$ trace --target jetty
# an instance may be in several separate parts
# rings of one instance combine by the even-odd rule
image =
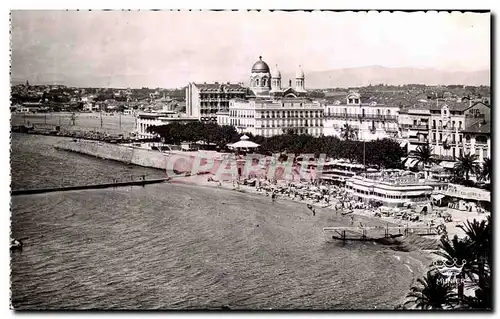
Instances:
[[[332,239],[344,241],[369,241],[382,242],[391,239],[401,237],[405,235],[411,234],[423,236],[430,235],[437,235],[436,227],[410,226],[405,226],[362,226],[340,227],[327,227],[323,228],[324,232],[334,231],[337,235],[332,235]],[[367,235],[369,231],[375,232],[378,237]],[[384,232],[383,237],[380,236],[382,229]]]
[[[157,179],[148,179],[130,181],[118,182],[105,183],[97,184],[91,184],[74,186],[58,187],[47,188],[33,189],[27,189],[15,190],[11,191],[11,196],[22,195],[37,194],[53,192],[71,191],[76,190],[99,189],[112,188],[130,186],[145,186],[145,185],[162,183],[170,180],[170,178],[161,178]]]

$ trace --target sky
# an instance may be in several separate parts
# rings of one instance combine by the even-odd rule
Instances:
[[[490,68],[490,14],[419,12],[411,13],[367,12],[280,12],[146,11],[11,11],[11,80],[38,83],[56,82],[62,84],[80,86],[143,87],[183,87],[189,82],[234,82],[247,80],[253,63],[261,56],[272,67],[278,66],[281,72],[294,72],[300,64],[305,73],[317,71],[366,66],[432,68],[450,71],[476,71]]]

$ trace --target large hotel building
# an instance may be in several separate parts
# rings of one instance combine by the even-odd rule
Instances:
[[[241,84],[200,84],[190,83],[186,90],[186,111],[189,117],[196,117],[205,122],[216,122],[220,125],[233,125],[240,132],[249,132],[253,134],[268,137],[285,133],[291,131],[301,134],[310,134],[316,136],[323,134],[323,116],[324,108],[321,103],[312,100],[305,97],[305,75],[301,68],[297,70],[294,80],[289,80],[288,87],[283,87],[281,73],[277,67],[271,70],[266,62],[260,57],[252,66],[248,90]]]

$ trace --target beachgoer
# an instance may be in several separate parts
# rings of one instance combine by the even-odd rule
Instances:
[[[312,209],[313,215],[314,217],[315,215],[315,209],[314,208]]]
[[[354,223],[354,216],[351,215],[351,225],[355,224]]]

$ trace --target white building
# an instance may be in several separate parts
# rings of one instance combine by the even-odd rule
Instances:
[[[303,98],[284,98],[279,100],[265,99],[255,99],[247,101],[243,100],[231,100],[229,110],[229,125],[233,126],[241,133],[246,132],[267,137],[284,134],[290,131],[299,134],[309,134],[317,137],[323,134],[323,107],[320,103]]]
[[[368,173],[352,177],[346,181],[346,190],[352,194],[357,199],[367,202],[371,200],[382,202],[384,206],[394,207],[406,205],[406,203],[423,204],[429,203],[433,192],[444,188],[447,184],[439,182],[427,180],[419,180],[416,175],[396,176],[388,176],[383,173]]]
[[[464,137],[464,131],[467,125],[471,125],[481,120],[485,120],[489,123],[490,115],[490,107],[484,103],[480,102],[473,104],[469,101],[438,101],[430,105],[431,119],[431,125],[429,133],[430,144],[433,149],[436,159],[441,160],[448,160],[452,161],[462,154],[467,154],[473,150],[463,141]]]
[[[399,136],[398,116],[399,112],[399,106],[392,105],[388,105],[378,102],[374,99],[363,99],[358,92],[350,92],[343,101],[339,99],[333,103],[324,106],[324,135],[342,137],[342,129],[346,124],[353,128],[357,133],[357,139],[367,141],[385,138],[395,138]]]

